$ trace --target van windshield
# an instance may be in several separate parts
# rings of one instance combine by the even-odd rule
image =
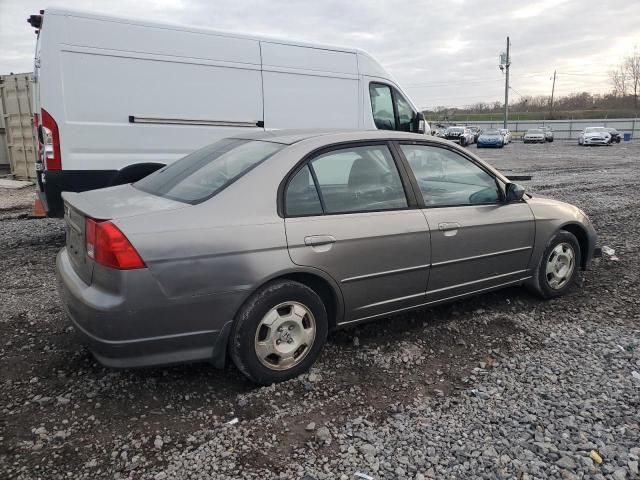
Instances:
[[[286,146],[282,144],[263,141],[235,139],[224,139],[198,150],[136,182],[132,185],[138,189],[151,194],[190,204],[200,203],[212,197],[241,177],[250,170]]]

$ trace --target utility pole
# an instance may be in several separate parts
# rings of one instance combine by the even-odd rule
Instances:
[[[553,82],[552,87],[552,91],[550,103],[550,119],[553,119],[553,115],[554,95],[556,78],[556,72],[554,69]]]
[[[503,128],[507,129],[508,117],[508,104],[509,82],[509,78],[510,56],[510,44],[509,37],[507,37],[507,42],[506,57],[504,61],[504,67],[506,76],[505,77],[505,102],[504,117]],[[502,68],[502,64],[500,67]]]

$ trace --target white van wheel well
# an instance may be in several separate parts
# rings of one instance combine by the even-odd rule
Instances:
[[[149,162],[151,163],[142,163],[129,165],[118,171],[113,178],[110,185],[117,185],[136,182],[137,181],[165,166],[164,164]]]

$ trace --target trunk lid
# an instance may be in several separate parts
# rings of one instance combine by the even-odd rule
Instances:
[[[149,194],[136,189],[130,185],[122,185],[114,187],[79,193],[67,192],[62,193],[64,204],[64,215],[66,234],[66,247],[74,270],[85,283],[91,284],[95,262],[87,256],[86,247],[86,230],[85,221],[87,217],[99,220],[110,220],[188,207],[190,205]]]

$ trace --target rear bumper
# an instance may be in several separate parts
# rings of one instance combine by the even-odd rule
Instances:
[[[117,292],[106,291],[94,285],[88,285],[75,273],[67,252],[64,247],[57,255],[56,264],[59,291],[64,308],[79,337],[101,364],[114,368],[125,368],[155,366],[202,361],[210,361],[219,367],[224,366],[228,333],[231,325],[230,319],[223,312],[228,308],[215,308],[218,301],[224,301],[224,296],[212,302],[210,298],[187,301],[177,301],[165,298],[147,268],[128,272],[134,276]]]

